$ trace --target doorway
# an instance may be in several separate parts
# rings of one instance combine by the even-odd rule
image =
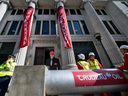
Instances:
[[[54,51],[54,48],[52,47],[36,47],[36,49],[35,53],[36,51],[35,56],[34,65],[46,65],[46,61],[49,57],[50,59],[49,53],[50,51]]]
[[[83,53],[85,56],[85,60],[89,59],[88,58],[88,54],[91,52],[94,52],[96,55],[96,60],[97,58],[100,63],[100,59],[93,43],[94,42],[73,42],[73,46],[75,57],[77,63],[78,59],[78,54]]]

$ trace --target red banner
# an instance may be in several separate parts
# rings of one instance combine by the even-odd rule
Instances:
[[[128,81],[124,74],[120,71],[118,70],[114,70],[116,71],[86,71],[72,72],[73,76],[74,76],[75,84],[76,87],[85,86],[95,86],[110,85],[115,85],[124,84],[128,84]]]
[[[64,44],[65,48],[72,48],[71,40],[70,39],[68,27],[66,17],[64,8],[60,7],[58,13],[59,21],[61,29],[62,34],[63,36]]]
[[[21,33],[22,31],[19,45],[19,48],[23,48],[24,47],[29,46],[29,40],[30,34],[31,20],[32,16],[34,11],[33,8],[28,8],[25,15],[22,27],[22,29]]]

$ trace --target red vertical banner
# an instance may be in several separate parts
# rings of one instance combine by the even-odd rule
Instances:
[[[24,47],[29,46],[29,41],[30,33],[31,21],[34,10],[33,8],[28,8],[25,15],[23,22],[22,28],[20,41],[19,46],[19,48],[23,48]]]
[[[58,14],[60,26],[63,38],[64,42],[65,49],[66,48],[72,48],[71,40],[70,39],[68,27],[66,18],[65,11],[63,7],[60,7],[58,11]]]

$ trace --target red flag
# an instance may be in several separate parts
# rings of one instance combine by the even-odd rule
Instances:
[[[59,22],[60,24],[61,30],[63,37],[65,48],[72,48],[71,40],[70,39],[68,27],[66,18],[65,11],[63,7],[60,7],[58,11]]]
[[[24,47],[29,46],[29,40],[30,34],[31,20],[34,10],[33,8],[28,8],[24,18],[22,29],[21,33],[22,31],[19,45],[19,48],[23,48]]]

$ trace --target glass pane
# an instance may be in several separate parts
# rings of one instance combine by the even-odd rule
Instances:
[[[23,21],[21,21],[18,29],[17,35],[19,35],[19,34],[21,30]]]
[[[110,33],[111,34],[115,34],[111,27],[109,25],[106,21],[103,21],[104,24]]]
[[[17,10],[13,10],[11,14],[12,15],[14,15],[16,11]]]
[[[68,26],[70,34],[74,34],[73,31],[72,26],[70,21],[68,21]]]
[[[43,21],[43,25],[42,34],[49,34],[49,21]]]
[[[128,7],[128,4],[124,2],[120,2],[126,7]]]
[[[41,21],[37,21],[35,32],[35,35],[39,35],[40,33],[40,31]]]
[[[74,26],[76,34],[82,34],[82,32],[78,21],[73,21]]]
[[[81,15],[81,13],[79,9],[76,9],[78,15]]]
[[[24,10],[19,9],[17,13],[17,15],[21,15],[23,11]]]
[[[102,15],[100,11],[96,9],[95,11],[96,11],[98,15]]]
[[[8,35],[14,35],[16,31],[17,26],[19,21],[13,21],[12,25],[9,31]]]
[[[7,30],[8,30],[9,24],[10,26],[11,21],[7,21],[7,23],[6,23],[4,28],[1,34],[1,35],[5,35]]]
[[[74,9],[70,9],[70,13],[73,15],[75,15],[76,14]]]
[[[49,9],[44,9],[44,14],[48,15],[49,13]]]
[[[51,10],[51,15],[52,15],[56,14],[53,12],[56,10],[52,9]]]
[[[117,33],[118,34],[122,34],[120,32],[112,21],[109,21],[110,23]]]
[[[78,54],[83,53],[85,56],[85,60],[89,59],[88,58],[88,54],[91,52],[94,52],[96,55],[96,60],[97,58],[99,62],[100,60],[100,59],[97,52],[95,47],[93,43],[94,42],[72,42],[73,46],[73,48],[75,56],[76,62],[78,60],[77,56],[78,58]]]
[[[107,15],[107,13],[103,10],[101,10],[104,15]]]
[[[39,9],[38,12],[39,15],[42,15],[42,9]]]
[[[51,34],[54,35],[56,34],[55,21],[51,21]]]
[[[0,48],[0,64],[1,64],[7,60],[8,55],[12,54],[13,51],[15,46],[15,42],[7,42],[9,43],[5,42],[7,43],[0,43],[1,47]]]
[[[121,45],[128,45],[128,42],[124,41],[116,41],[117,46],[120,48]]]
[[[81,23],[83,27],[85,34],[89,34],[88,28],[87,27],[84,21],[81,21]]]

